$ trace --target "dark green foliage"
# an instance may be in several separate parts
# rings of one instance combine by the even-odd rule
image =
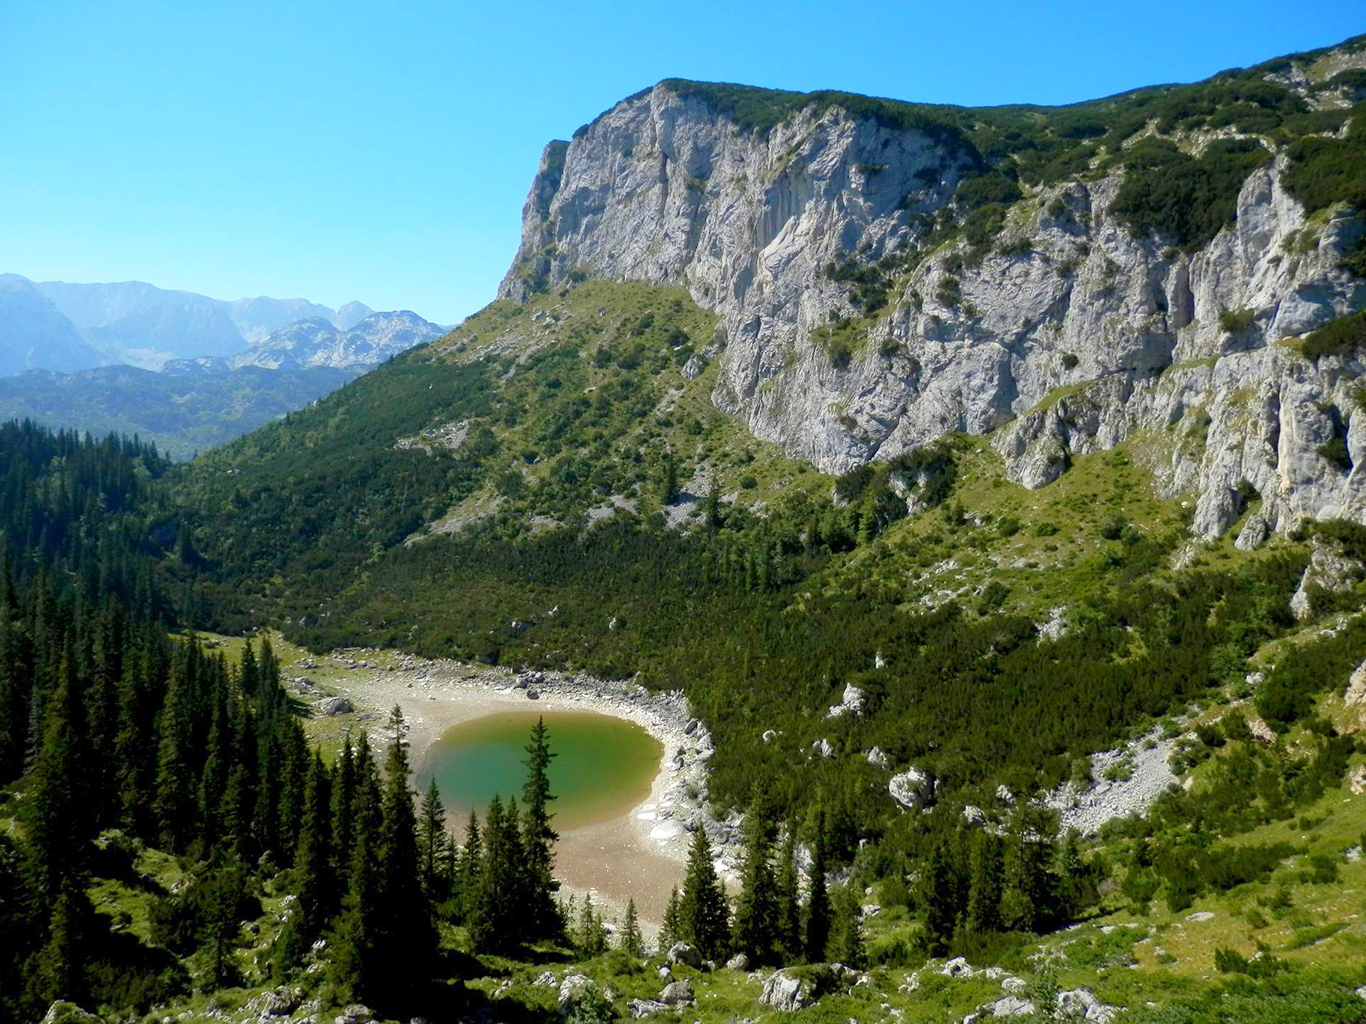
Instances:
[[[704,828],[699,826],[694,830],[683,889],[678,902],[678,928],[680,938],[694,945],[704,958],[721,960],[730,943],[729,915],[723,885],[715,873],[711,843]]]
[[[810,889],[807,906],[803,939],[806,958],[809,962],[817,963],[825,961],[832,927],[832,908],[827,889],[826,875],[828,868],[825,812],[821,809],[817,818],[817,826],[812,840],[813,852]]]
[[[1252,140],[1219,140],[1211,143],[1198,159],[1181,152],[1172,144],[1157,139],[1140,143],[1125,151],[1120,161],[1127,174],[1111,209],[1139,236],[1155,234],[1187,249],[1201,246],[1234,220],[1238,190],[1249,173],[1272,158],[1263,146]]]
[[[1219,315],[1219,322],[1224,331],[1231,334],[1238,334],[1250,328],[1255,320],[1255,311],[1246,308],[1238,309],[1223,309]]]
[[[773,824],[761,808],[755,808],[747,818],[744,860],[741,869],[741,890],[735,910],[731,947],[736,951],[746,954],[753,964],[768,964],[778,960],[779,920],[779,894],[772,863]]]
[[[1366,126],[1362,122],[1363,104],[1358,103],[1354,109],[1352,126],[1345,138],[1308,137],[1299,139],[1289,146],[1290,165],[1283,178],[1287,190],[1311,212],[1341,202],[1360,210],[1366,210]]]
[[[852,881],[843,885],[837,890],[834,906],[835,910],[833,923],[834,941],[833,953],[836,960],[850,967],[859,968],[866,964],[866,951],[863,938],[860,891]]]
[[[643,953],[643,940],[639,927],[634,899],[628,899],[628,903],[619,943],[620,948],[631,957],[640,957]]]
[[[528,905],[522,911],[527,915],[526,934],[534,939],[549,939],[559,935],[563,926],[553,898],[560,884],[553,877],[553,844],[559,837],[551,826],[550,802],[556,799],[549,789],[548,768],[555,755],[551,750],[548,730],[539,718],[526,748],[528,775],[523,791],[525,810],[524,842]]]
[[[1313,331],[1304,338],[1303,351],[1308,358],[1316,360],[1326,356],[1349,357],[1356,354],[1366,340],[1366,310],[1342,317],[1340,317]]]

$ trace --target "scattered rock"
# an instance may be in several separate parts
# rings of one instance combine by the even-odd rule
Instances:
[[[334,716],[349,713],[354,710],[350,701],[344,697],[330,697],[323,700],[320,705],[320,709],[325,716]]]
[[[834,749],[830,742],[827,738],[822,738],[812,743],[812,748],[824,758],[828,759],[833,757],[834,753]]]
[[[1034,1002],[1017,995],[1008,994],[992,1002],[984,1004],[974,1012],[963,1017],[963,1024],[973,1024],[991,1017],[1002,1018],[1031,1015],[1037,1011]]]
[[[925,772],[915,768],[910,768],[905,771],[893,776],[889,783],[889,791],[894,800],[908,808],[918,809],[926,805],[933,795],[933,782]]]
[[[1316,591],[1341,592],[1349,588],[1361,574],[1361,565],[1356,561],[1316,543],[1298,588],[1291,599],[1290,608],[1296,619],[1303,621],[1313,613],[1311,595]]]
[[[997,787],[995,794],[998,800],[1006,804],[1012,804],[1014,800],[1014,794],[1008,787],[1003,784]]]
[[[1353,672],[1349,680],[1347,688],[1344,694],[1344,703],[1350,707],[1366,704],[1366,662],[1362,662]]]
[[[861,917],[865,920],[877,915],[882,910],[881,905],[870,903],[861,905],[860,910]]]
[[[1247,719],[1248,728],[1254,741],[1271,744],[1275,742],[1277,737],[1275,732],[1258,716],[1252,716]]]
[[[696,731],[700,723],[698,719],[694,718],[690,718],[683,731],[685,736],[692,736]]]
[[[86,1011],[74,1003],[59,1000],[52,1003],[42,1020],[41,1024],[102,1024],[102,1018]]]
[[[534,980],[533,984],[538,987],[555,987],[557,984],[557,979],[553,971],[545,971]]]
[[[865,755],[868,762],[879,768],[887,769],[891,767],[891,758],[879,747],[875,746]]]
[[[584,995],[595,987],[593,981],[588,976],[581,974],[571,974],[566,976],[560,985],[558,993],[558,1007],[561,1013],[567,1014]]]
[[[674,965],[681,964],[695,968],[700,967],[702,958],[696,948],[685,942],[680,942],[673,945],[669,950],[666,956],[667,964]]]
[[[778,733],[771,729],[763,731],[761,738],[763,742],[767,744],[777,737]]]
[[[633,1019],[643,1019],[661,1013],[671,1011],[672,1007],[664,1003],[652,1000],[633,999],[628,1002],[628,1012]]]
[[[747,955],[743,953],[739,953],[732,957],[726,964],[727,969],[735,971],[745,972],[749,970],[750,963]]]
[[[973,968],[964,957],[956,957],[947,961],[938,973],[952,978],[965,977],[969,978],[975,976],[978,972]]]
[[[1188,915],[1185,919],[1187,922],[1198,923],[1211,920],[1216,916],[1213,912],[1207,911],[1199,911]]]
[[[979,827],[986,823],[987,819],[985,813],[981,808],[974,805],[966,805],[963,809],[962,816],[966,825],[970,827]]]
[[[1366,1000],[1366,985],[1359,987],[1354,990],[1355,994],[1361,999]],[[46,1018],[43,1024],[47,1024]]]
[[[258,1020],[265,1020],[272,1017],[282,1017],[291,1015],[300,1003],[299,993],[282,988],[264,992],[250,999],[245,1005],[246,1011]]]
[[[665,986],[659,994],[658,1001],[670,1007],[691,1004],[694,1000],[694,992],[691,982],[685,979],[672,982]]]
[[[760,1003],[771,1007],[780,1012],[792,1012],[801,1008],[808,1003],[802,981],[785,969],[774,972],[764,983],[760,997]]]
[[[1350,791],[1353,795],[1360,795],[1366,792],[1366,765],[1361,765],[1352,771],[1348,778],[1348,783]]]
[[[1060,992],[1057,998],[1057,1007],[1058,1015],[1064,1018],[1079,1018],[1099,1024],[1108,1024],[1119,1011],[1119,1007],[1104,1004],[1097,999],[1089,989],[1084,987],[1073,990]]]
[[[534,689],[528,689],[525,694],[529,700],[538,700],[540,696],[539,692]]]
[[[852,684],[847,684],[840,703],[830,707],[826,714],[827,719],[837,718],[847,714],[856,716],[861,713],[865,702],[865,692]]]
[[[342,1012],[335,1017],[335,1024],[371,1024],[374,1020],[374,1013],[367,1007],[361,1004],[351,1004],[346,1006]]]

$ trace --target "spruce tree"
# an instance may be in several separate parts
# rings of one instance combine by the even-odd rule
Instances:
[[[956,928],[960,912],[957,870],[954,864],[946,841],[940,840],[932,849],[928,863],[921,873],[918,889],[919,902],[924,907],[925,915],[924,935],[927,949],[932,956],[938,956],[946,951]]]
[[[1000,910],[1003,876],[1002,849],[999,838],[984,830],[977,833],[973,846],[970,879],[964,926],[970,932],[980,934],[996,932],[1001,928]]]
[[[84,729],[78,701],[77,682],[64,677],[53,697],[45,721],[44,736],[30,775],[30,792],[24,807],[28,830],[28,871],[30,899],[38,914],[46,915],[65,888],[83,889],[94,830],[84,784],[89,766],[84,747]]]
[[[457,905],[460,920],[467,922],[473,919],[483,868],[484,859],[482,838],[476,813],[472,809],[467,825],[457,871]]]
[[[551,817],[547,806],[556,798],[550,791],[548,768],[555,755],[550,748],[548,731],[539,717],[526,749],[528,756],[525,762],[528,772],[522,795],[526,806],[523,839],[526,854],[527,920],[528,935],[537,938],[554,938],[561,933],[563,926],[554,900],[558,885],[553,876],[553,845],[559,837],[551,826]]]
[[[351,860],[354,825],[354,804],[357,786],[357,772],[349,733],[345,736],[342,749],[333,766],[333,783],[331,788],[332,850],[332,870],[337,881],[344,887],[348,879]]]
[[[433,776],[419,809],[418,820],[418,848],[420,877],[423,890],[429,900],[436,902],[444,897],[440,885],[445,848],[446,832],[444,825],[444,811],[437,782]]]
[[[62,882],[47,923],[47,938],[41,949],[33,956],[27,970],[30,997],[43,1006],[59,999],[81,1002],[85,996],[84,973],[85,953],[83,947],[89,919],[94,912],[85,893],[83,880],[67,879]]]
[[[1001,916],[1003,926],[1013,930],[1036,931],[1052,914],[1052,887],[1048,864],[1052,851],[1050,838],[1054,830],[1053,823],[1046,815],[1028,807],[1020,807],[1014,814],[1004,853]]]
[[[801,911],[798,876],[795,855],[795,829],[789,828],[779,853],[779,863],[775,881],[777,906],[777,926],[776,939],[779,952],[784,961],[796,960],[802,953]]]
[[[712,848],[704,827],[699,822],[693,833],[683,890],[679,902],[679,925],[681,937],[695,946],[704,958],[715,959],[722,957],[729,943],[728,909],[724,890],[715,872]]]
[[[335,909],[332,902],[334,889],[330,847],[331,823],[330,776],[319,755],[315,750],[308,778],[303,821],[294,862],[295,883],[302,934],[310,943],[318,936]]]
[[[865,953],[862,926],[862,911],[857,888],[851,880],[838,888],[835,903],[834,942],[836,955],[839,961],[849,967],[860,968],[865,964]]]
[[[631,957],[640,957],[643,952],[643,942],[639,926],[636,907],[633,898],[629,898],[620,939],[620,948]]]
[[[483,855],[473,901],[469,908],[471,937],[477,950],[493,952],[510,951],[518,946],[522,938],[521,869],[521,842],[515,814],[505,808],[495,795],[486,813],[483,832]]]
[[[772,823],[761,809],[755,808],[749,815],[746,829],[744,861],[741,871],[741,890],[737,904],[734,922],[733,945],[736,951],[746,954],[754,964],[766,964],[775,961],[779,927],[779,898],[772,865]]]
[[[827,867],[824,811],[820,810],[817,817],[816,833],[812,840],[813,850],[810,891],[807,908],[804,943],[806,959],[812,963],[825,962],[832,924],[832,910],[827,889],[826,877]]]
[[[680,892],[675,885],[671,890],[670,896],[666,907],[659,936],[659,943],[661,951],[665,951],[681,940]]]
[[[436,949],[436,936],[427,899],[421,888],[413,792],[410,787],[405,723],[400,706],[395,705],[389,720],[391,735],[386,761],[381,840],[378,851],[381,862],[381,893],[383,913],[379,930],[391,977],[395,979],[403,972],[422,973],[432,963]]]

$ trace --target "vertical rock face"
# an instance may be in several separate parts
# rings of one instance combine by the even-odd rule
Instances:
[[[1138,238],[1111,212],[1124,172],[1094,173],[1040,189],[1010,207],[1002,234],[984,255],[950,241],[899,277],[877,317],[860,320],[848,285],[824,270],[850,256],[862,267],[921,245],[962,179],[981,170],[976,152],[949,135],[885,124],[834,105],[812,104],[764,132],[745,129],[698,97],[664,84],[622,102],[566,142],[548,146],[524,209],[522,245],[499,295],[518,300],[589,277],[677,284],[722,317],[724,351],[713,401],[762,437],[832,473],[895,455],[951,431],[990,433],[1014,480],[1038,488],[1065,470],[1069,454],[1109,448],[1139,430],[1162,435],[1156,475],[1169,493],[1197,492],[1196,532],[1210,536],[1228,528],[1254,493],[1263,499],[1262,527],[1281,530],[1300,515],[1366,515],[1357,456],[1366,453],[1366,420],[1350,416],[1363,365],[1358,357],[1309,360],[1285,340],[1366,305],[1366,283],[1339,266],[1366,228],[1354,211],[1340,206],[1310,219],[1283,187],[1285,156],[1249,174],[1238,193],[1236,222],[1197,250],[1180,252],[1154,237]],[[1351,467],[1319,451],[1337,436],[1346,441]]]

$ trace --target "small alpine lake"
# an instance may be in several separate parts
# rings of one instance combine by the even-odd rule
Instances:
[[[461,821],[474,809],[482,818],[493,795],[516,797],[520,806],[527,769],[524,763],[531,730],[539,717],[544,719],[554,757],[549,768],[555,829],[561,832],[618,818],[648,798],[664,752],[661,743],[632,721],[592,712],[537,710],[497,712],[452,726],[428,748],[417,773],[418,786],[423,793],[434,776],[457,836],[463,834]]]

